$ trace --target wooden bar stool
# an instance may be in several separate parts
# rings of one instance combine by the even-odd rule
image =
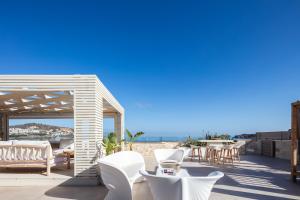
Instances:
[[[192,153],[191,157],[191,161],[196,157],[195,152],[196,149],[198,153],[198,156],[199,162],[202,158],[202,154],[201,147],[202,146],[190,145]]]
[[[237,159],[239,163],[240,161],[240,149],[244,144],[245,146],[245,141],[239,141],[233,145],[233,157],[236,161]]]
[[[226,162],[230,162],[232,165],[234,161],[234,146],[232,145],[226,145],[222,148],[221,155],[221,159],[224,165],[225,163]]]
[[[209,163],[213,162],[214,163],[219,163],[221,159],[222,146],[218,145],[209,145],[208,148],[208,159]]]

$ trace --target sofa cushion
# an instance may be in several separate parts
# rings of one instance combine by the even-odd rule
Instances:
[[[13,140],[12,143],[14,145],[50,145],[49,141],[39,141],[23,140]]]
[[[12,145],[12,141],[0,141],[0,145]]]

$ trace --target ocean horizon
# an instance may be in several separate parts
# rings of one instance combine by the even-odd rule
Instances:
[[[188,138],[197,139],[204,139],[204,137],[190,136],[142,136],[138,138],[137,139],[135,142],[177,142],[184,141]],[[128,138],[125,134],[125,140],[128,141]],[[109,134],[107,133],[105,133],[104,136],[105,137]]]

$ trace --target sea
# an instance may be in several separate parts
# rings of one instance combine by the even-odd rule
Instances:
[[[135,141],[138,142],[171,142],[184,141],[188,138],[186,137],[165,137],[153,136],[150,136],[146,137],[140,137]]]
[[[167,136],[141,136],[135,141],[138,142],[179,142],[184,141],[189,137],[185,137]],[[64,136],[60,136],[52,137],[32,135],[27,135],[29,136],[10,136],[11,141],[12,140],[16,139],[17,140],[48,140],[52,142],[59,142],[61,138],[62,139],[72,139],[73,137],[73,135]],[[125,135],[125,138],[128,142],[128,139]],[[104,136],[107,136],[107,134],[104,134]],[[192,138],[195,139],[200,139],[198,138]]]

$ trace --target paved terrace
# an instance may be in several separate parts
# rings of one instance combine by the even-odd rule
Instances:
[[[188,161],[184,162],[183,167],[187,168],[191,175],[206,175],[212,171],[217,170],[223,171],[226,175],[214,187],[210,200],[228,200],[239,199],[243,200],[250,199],[277,200],[296,199],[300,199],[300,184],[293,184],[290,179],[289,169],[290,169],[288,161],[259,156],[246,155],[248,156],[242,156],[242,161],[234,166],[211,166],[204,162],[200,163],[196,161],[192,162]],[[49,185],[41,185],[37,180],[37,186],[0,187],[0,199],[11,200],[21,199],[24,200],[52,200],[56,199],[97,200],[103,199],[107,191],[104,187],[96,186],[74,187],[76,186],[60,186],[54,185],[49,182]],[[141,183],[134,186],[134,199],[152,200],[152,196],[146,183]],[[147,159],[146,162],[148,170],[154,170],[153,159]],[[0,178],[3,177],[4,174],[0,174]]]

